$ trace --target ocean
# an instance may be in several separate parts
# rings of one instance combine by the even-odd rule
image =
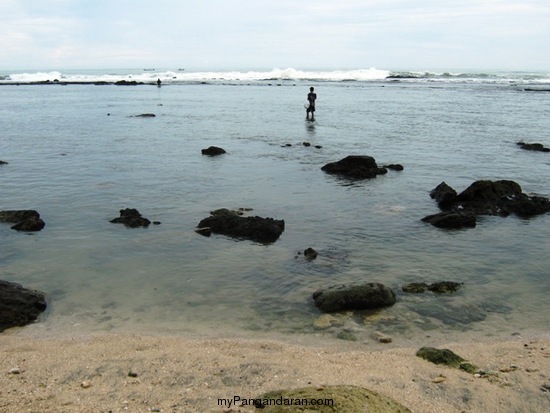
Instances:
[[[37,209],[47,226],[38,233],[19,233],[0,223],[0,278],[45,292],[49,307],[36,323],[23,329],[26,334],[50,336],[104,331],[204,337],[280,337],[291,340],[335,341],[343,334],[374,346],[374,330],[392,336],[394,345],[443,340],[502,338],[518,333],[550,331],[550,241],[550,215],[525,220],[515,217],[481,217],[476,228],[450,231],[438,229],[420,221],[424,216],[440,211],[428,194],[443,180],[459,192],[480,179],[517,181],[525,193],[550,197],[550,154],[519,149],[517,142],[550,144],[550,73],[389,71],[374,69],[343,71],[300,71],[294,69],[238,72],[147,69],[136,70],[0,71],[0,159],[1,193],[0,210]],[[321,330],[313,325],[320,315],[310,296],[319,288],[354,282],[380,282],[395,290],[398,300],[394,306],[377,311],[336,314],[333,327]],[[193,231],[200,221],[217,208],[251,208],[246,214],[285,220],[285,231],[276,242],[266,245],[219,235],[202,236]],[[325,174],[320,167],[349,155],[370,155],[381,165],[399,163],[405,167],[370,180],[352,182]],[[463,288],[453,295],[405,294],[400,288],[408,282],[461,281]],[[136,208],[147,218],[162,224],[132,229],[110,222],[124,208]],[[303,104],[311,85],[318,95],[315,122],[306,122]],[[203,156],[200,149],[219,145],[228,152],[220,157]],[[320,253],[314,261],[304,260],[303,251],[310,246]],[[115,85],[120,79],[138,84]]]

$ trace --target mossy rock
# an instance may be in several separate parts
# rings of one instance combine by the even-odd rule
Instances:
[[[455,368],[458,368],[467,372],[471,373],[475,373],[478,368],[474,365],[468,362],[464,359],[452,351],[448,349],[438,349],[431,347],[423,347],[416,352],[417,356],[436,364],[440,364]]]
[[[362,413],[366,412],[373,413],[412,413],[409,409],[387,397],[361,387],[344,385],[321,387],[310,387],[291,390],[284,390],[269,392],[258,397],[264,404],[257,408],[263,413]],[[312,406],[312,399],[319,403]]]

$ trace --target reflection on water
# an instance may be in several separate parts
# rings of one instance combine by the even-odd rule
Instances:
[[[304,122],[297,91],[289,87],[181,86],[154,88],[125,89],[88,86],[59,88],[22,87],[3,89],[0,105],[5,122],[2,175],[3,209],[37,209],[46,223],[45,230],[28,236],[0,225],[2,277],[47,292],[49,309],[40,322],[29,329],[47,334],[77,331],[140,331],[193,335],[233,335],[298,334],[371,340],[376,329],[393,337],[396,343],[426,337],[458,337],[467,332],[482,336],[496,336],[524,330],[548,330],[548,258],[549,216],[545,215],[526,222],[516,218],[484,217],[476,229],[448,232],[425,225],[419,219],[438,210],[428,192],[443,180],[460,191],[476,179],[513,179],[526,191],[548,196],[548,161],[539,154],[518,151],[514,141],[548,128],[548,117],[541,116],[540,103],[504,89],[492,90],[500,99],[483,100],[484,91],[406,86],[371,87],[323,85],[324,106],[316,122]],[[310,294],[318,288],[349,282],[382,282],[397,291],[397,305],[378,311],[336,315],[327,322],[313,306]],[[214,208],[253,208],[250,214],[285,220],[285,230],[278,241],[268,246],[217,235],[205,239],[193,230]],[[323,173],[320,167],[350,154],[373,155],[379,164],[402,163],[406,169],[356,183]],[[464,282],[463,290],[450,296],[404,294],[400,287],[407,282],[431,282],[443,280]],[[123,208],[137,208],[145,217],[163,223],[149,228],[130,229],[108,223]],[[251,118],[252,108],[274,101],[271,118]],[[223,147],[228,153],[216,158],[202,156],[200,150],[211,145]],[[302,252],[310,246],[320,252],[316,260],[306,261]],[[157,117],[143,120],[132,115],[155,112]],[[211,117],[213,100],[217,116]]]

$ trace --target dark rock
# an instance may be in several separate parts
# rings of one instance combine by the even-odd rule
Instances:
[[[432,291],[432,292],[440,294],[447,293],[455,292],[459,290],[463,284],[463,283],[454,282],[448,281],[439,281],[441,282],[437,282],[433,283],[428,286],[428,290]]]
[[[550,211],[550,200],[540,196],[530,196],[523,193],[520,185],[513,181],[505,180],[494,181],[486,180],[479,180],[471,184],[468,188],[454,197],[454,190],[445,183],[441,184],[431,192],[431,196],[438,201],[439,205],[445,212],[425,217],[423,221],[442,228],[452,228],[475,227],[475,215],[494,215],[507,216],[513,213],[522,218],[528,218]]]
[[[9,210],[7,211],[0,211],[0,222],[5,222],[16,223],[11,228],[18,231],[28,232],[32,232],[39,231],[44,228],[45,224],[41,218],[38,212],[34,210]]]
[[[113,84],[118,85],[127,85],[132,86],[136,85],[143,84],[143,82],[131,81],[123,80],[119,80],[121,81],[117,81]]]
[[[137,209],[126,208],[120,210],[120,217],[110,220],[111,223],[121,223],[128,227],[132,228],[141,227],[148,227],[151,223],[151,221],[144,217],[139,213]]]
[[[8,328],[26,325],[35,321],[39,315],[46,309],[47,306],[43,292],[27,289],[18,284],[0,280],[0,333]]]
[[[444,182],[442,182],[434,189],[430,193],[430,197],[436,201],[441,209],[445,209],[456,200],[457,192],[452,188]]]
[[[423,222],[429,223],[439,228],[452,229],[467,228],[471,228],[476,226],[476,218],[475,214],[471,213],[461,212],[443,212],[436,214],[427,216],[422,219]]]
[[[402,288],[403,291],[409,293],[422,293],[428,290],[428,284],[424,283],[408,283],[410,284],[403,285]]]
[[[403,165],[399,164],[391,164],[384,166],[385,168],[396,171],[403,171],[404,169]]]
[[[314,260],[318,255],[317,251],[310,247],[304,250],[304,255],[307,260]]]
[[[311,143],[307,142],[303,142],[302,145],[306,147],[310,147],[311,145]]]
[[[135,117],[144,118],[151,118],[156,117],[156,115],[152,113],[142,113],[144,114],[135,115]]]
[[[202,228],[208,228],[211,232],[238,238],[247,239],[263,243],[268,243],[275,242],[280,236],[284,230],[284,220],[277,220],[270,218],[263,218],[258,216],[250,217],[243,217],[233,213],[229,214],[223,214],[213,215],[200,221],[197,227],[197,232],[203,234]]]
[[[272,391],[261,395],[254,399],[254,407],[265,413],[306,413],[310,412],[323,413],[332,413],[336,412],[345,413],[412,413],[409,409],[390,398],[364,388],[348,385],[331,385],[329,386],[317,386],[297,389]],[[313,410],[312,405],[295,403],[291,407],[284,402],[293,400],[318,400],[331,401],[317,404]],[[273,403],[280,400],[284,403]]]
[[[209,148],[203,149],[201,151],[203,155],[215,156],[223,154],[227,153],[226,152],[223,148],[221,148],[214,146],[210,146]]]
[[[550,152],[550,148],[545,147],[540,143],[531,143],[517,142],[517,145],[526,150],[535,151],[546,152]]]
[[[410,283],[403,286],[402,289],[404,292],[411,293],[422,293],[426,291],[431,291],[439,294],[455,292],[459,290],[464,283],[460,283],[448,281],[441,281],[430,284],[422,283]]]
[[[8,164],[8,162],[0,160],[0,165],[4,165]]]
[[[373,309],[381,307],[394,305],[396,301],[395,293],[389,288],[379,283],[366,283],[362,284],[339,285],[319,290],[313,293],[313,299],[316,307],[325,312],[334,312],[350,310],[356,310]]]
[[[351,155],[339,161],[327,164],[321,168],[321,169],[327,173],[339,175],[351,179],[369,179],[374,178],[378,175],[387,173],[387,169],[379,167],[378,166],[374,158],[370,156]]]
[[[417,351],[416,355],[422,358],[435,364],[440,364],[464,370],[470,373],[474,373],[478,368],[472,364],[467,362],[461,357],[452,351],[448,349],[438,349],[431,347],[423,347]]]

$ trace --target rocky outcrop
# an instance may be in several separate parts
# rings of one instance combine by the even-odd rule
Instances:
[[[0,165],[4,165],[8,164],[8,162],[0,160]]]
[[[39,213],[35,210],[9,210],[5,211],[0,211],[0,222],[11,223],[16,223],[11,228],[18,231],[28,232],[32,232],[39,231],[43,229],[45,225],[44,221],[41,219]]]
[[[134,117],[143,118],[151,118],[156,117],[156,115],[152,113],[142,113],[144,114],[139,114],[134,116]]]
[[[137,209],[129,208],[119,210],[120,216],[109,221],[112,223],[121,223],[130,228],[147,227],[151,224],[150,220],[142,216]]]
[[[440,208],[443,212],[425,217],[422,220],[440,228],[452,228],[475,227],[476,217],[480,215],[493,215],[506,216],[514,214],[522,218],[528,218],[550,211],[550,200],[540,196],[531,196],[523,193],[520,185],[514,181],[504,180],[493,181],[487,180],[480,180],[474,182],[465,190],[459,194],[444,182],[431,191],[430,196],[437,201]]]
[[[320,413],[332,413],[336,412],[347,413],[412,413],[409,409],[388,397],[364,388],[348,385],[334,385],[330,386],[319,386],[285,390],[271,391],[248,401],[264,413],[280,413],[284,412],[301,413],[313,412]],[[313,410],[311,405],[296,403],[288,404],[293,400],[322,400],[326,403],[318,403]]]
[[[46,309],[47,306],[43,292],[27,289],[16,283],[0,280],[0,333],[8,328],[26,325],[35,321],[39,315]]]
[[[378,166],[374,158],[370,156],[351,155],[336,162],[326,164],[321,168],[324,172],[341,176],[352,179],[368,179],[375,178],[377,175],[386,174],[388,169]]]
[[[517,145],[526,150],[535,151],[546,152],[550,152],[550,148],[545,147],[540,143],[533,143],[517,142]]]
[[[380,283],[366,283],[364,284],[337,285],[325,289],[321,289],[313,293],[313,298],[315,306],[324,312],[328,313],[351,310],[360,310],[373,309],[393,305],[396,301],[396,295],[391,289]]]
[[[236,238],[246,239],[263,243],[271,243],[276,241],[280,236],[284,230],[285,224],[284,220],[276,220],[272,218],[265,218],[257,216],[247,217],[241,216],[230,211],[227,213],[219,213],[225,209],[214,211],[217,213],[200,221],[197,227],[197,232],[208,237],[212,232]]]
[[[210,146],[210,147],[201,150],[201,153],[204,155],[212,156],[216,156],[227,153],[226,152],[223,148],[222,148],[214,146]]]

